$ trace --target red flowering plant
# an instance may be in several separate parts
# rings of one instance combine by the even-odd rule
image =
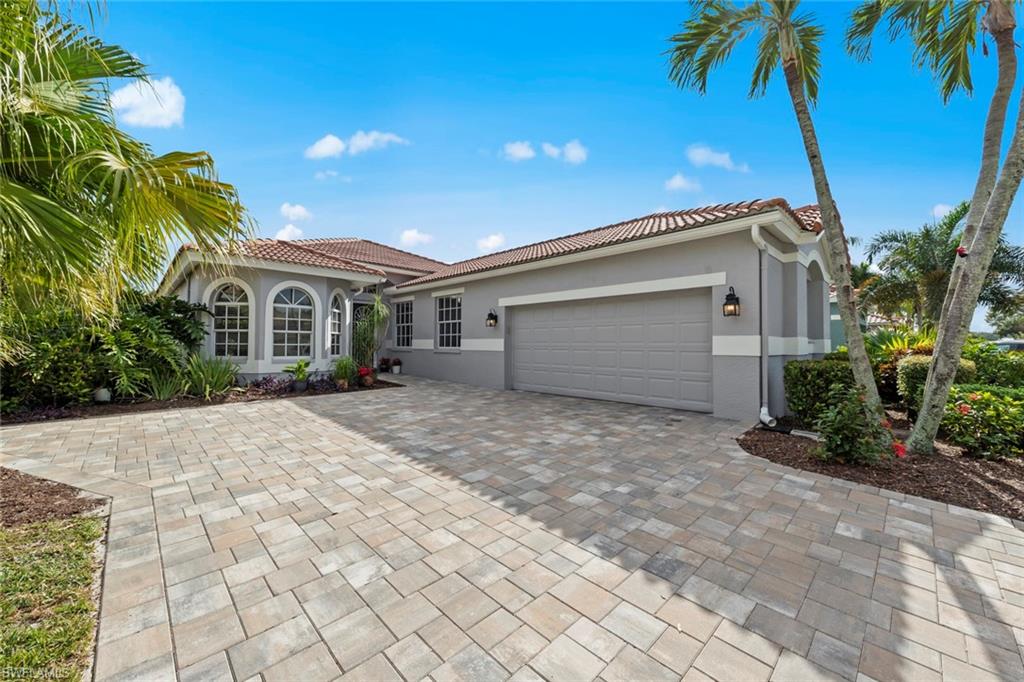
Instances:
[[[905,453],[905,446],[896,442],[890,429],[891,423],[885,418],[880,419],[865,409],[863,393],[856,388],[834,383],[828,393],[827,406],[814,424],[821,437],[820,456],[827,461],[835,460],[850,464],[872,464],[895,455],[901,458]]]
[[[964,448],[965,454],[989,458],[1018,457],[1024,454],[1024,402],[1013,395],[1003,395],[985,390],[967,391],[954,386],[951,391],[940,427],[945,440]]]
[[[359,377],[366,377],[372,374],[372,370],[368,367],[363,366],[358,369],[358,373]]]

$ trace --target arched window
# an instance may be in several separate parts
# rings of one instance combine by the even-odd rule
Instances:
[[[249,331],[249,301],[245,290],[236,284],[229,283],[219,287],[213,297],[214,343],[214,352],[215,356],[243,358],[248,357]]]
[[[343,354],[343,335],[345,324],[345,301],[341,295],[335,294],[332,298],[331,302],[330,317],[330,354],[334,356]]]
[[[313,303],[309,294],[299,288],[291,287],[281,291],[275,296],[273,304],[273,357],[311,357],[313,345]]]

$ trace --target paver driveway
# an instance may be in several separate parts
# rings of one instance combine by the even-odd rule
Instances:
[[[855,679],[1021,679],[1024,632],[1024,533],[1007,520],[788,470],[742,453],[733,440],[741,426],[696,414],[583,400],[480,389],[411,379],[407,388],[5,428],[4,463],[114,497],[96,665],[96,679],[248,679],[283,680],[356,679],[592,679]]]

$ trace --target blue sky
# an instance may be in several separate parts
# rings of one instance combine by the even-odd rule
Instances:
[[[360,236],[451,261],[663,210],[782,195],[795,206],[815,201],[813,189],[792,111],[781,80],[773,81],[765,98],[747,100],[753,46],[743,45],[711,79],[708,96],[680,90],[668,82],[664,49],[688,10],[683,3],[631,4],[399,4],[111,3],[99,33],[136,53],[159,79],[160,111],[154,111],[149,97],[122,93],[119,114],[125,127],[160,151],[205,149],[215,156],[222,179],[235,184],[265,237],[290,225],[304,236]],[[877,40],[872,62],[856,63],[841,48],[849,3],[805,3],[827,26],[821,95],[815,114],[824,156],[848,233],[866,238],[884,228],[913,228],[933,219],[935,208],[969,197],[975,179],[983,121],[994,78],[994,58],[975,57],[976,97],[958,96],[943,106],[931,76],[912,67],[909,46]],[[1012,241],[1024,242],[1024,211],[1017,202],[1006,230]]]

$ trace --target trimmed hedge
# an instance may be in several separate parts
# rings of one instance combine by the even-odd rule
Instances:
[[[899,361],[897,369],[897,384],[899,395],[909,411],[914,412],[919,408],[922,400],[928,372],[932,357],[921,355],[912,355]],[[961,358],[955,381],[959,383],[969,383],[975,380],[976,373],[976,367],[973,361]]]
[[[1021,456],[1024,452],[1024,400],[1005,395],[1000,395],[992,390],[999,387],[955,385],[951,391],[944,412],[941,428],[946,440],[965,449],[967,454],[989,458]]]
[[[979,384],[1016,388],[1024,388],[1024,353],[1013,351],[1008,352],[1000,350],[993,344],[988,342],[975,343],[968,341],[963,350],[963,357],[973,361],[977,367],[977,380]]]
[[[849,362],[840,360],[797,360],[786,363],[784,370],[784,381],[786,397],[789,409],[799,424],[810,428],[824,413],[828,406],[828,396],[835,384],[848,388],[854,387],[855,383]]]

